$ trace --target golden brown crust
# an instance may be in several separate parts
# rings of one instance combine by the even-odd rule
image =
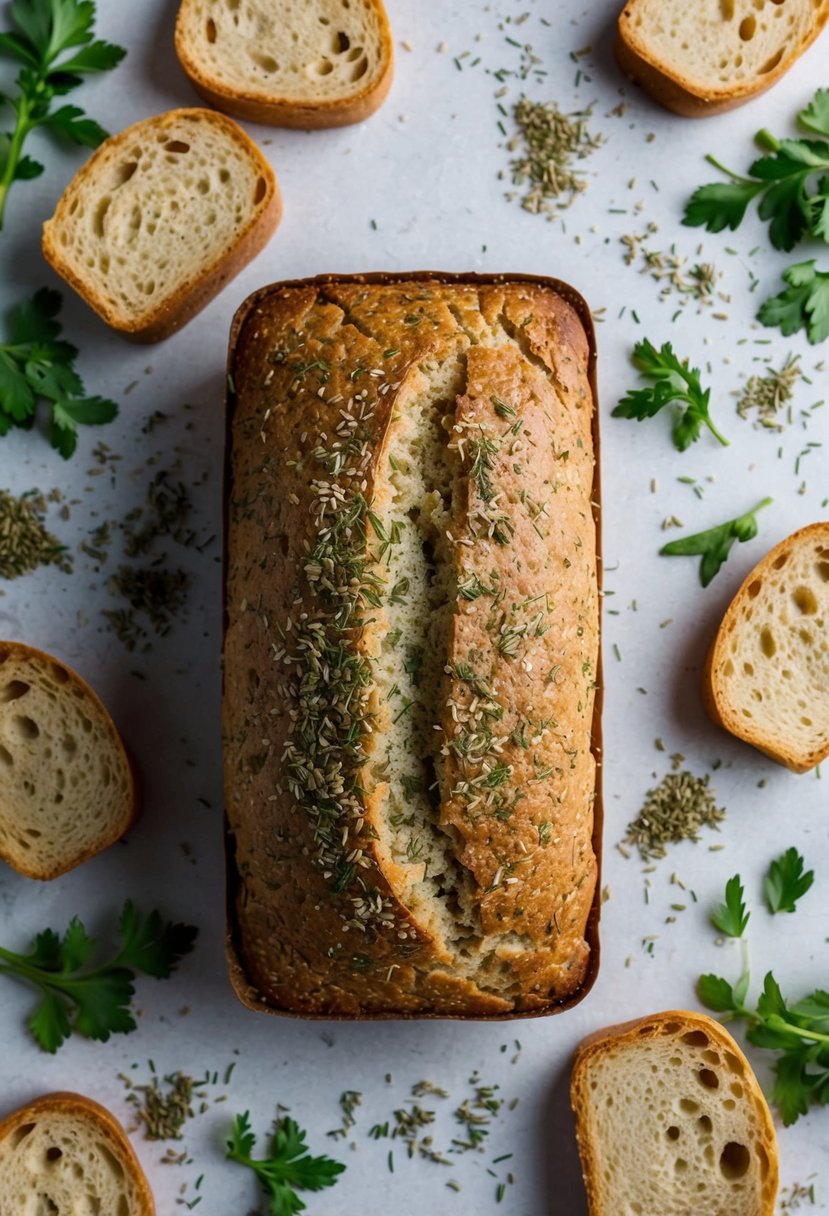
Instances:
[[[96,1126],[96,1134],[108,1141],[115,1156],[129,1174],[138,1193],[139,1207],[128,1216],[155,1216],[156,1210],[152,1193],[139,1161],[121,1124],[109,1110],[95,1101],[83,1095],[67,1091],[57,1091],[43,1095],[8,1115],[0,1123],[0,1143],[24,1124],[45,1116],[63,1114],[93,1121]]]
[[[43,224],[42,252],[48,262],[107,324],[128,339],[140,343],[155,343],[172,335],[204,308],[266,245],[279,223],[282,212],[281,196],[274,171],[257,146],[234,121],[212,110],[193,108],[174,110],[137,123],[112,137],[99,147],[70,183],[58,203],[53,216]],[[143,321],[124,320],[103,300],[63,257],[57,234],[71,200],[87,179],[94,179],[98,164],[115,144],[125,143],[146,129],[149,122],[161,129],[172,124],[182,115],[220,126],[255,162],[266,184],[265,195],[231,250],[225,255],[182,284]]]
[[[639,0],[628,0],[618,19],[615,51],[620,67],[631,80],[640,85],[667,109],[686,117],[704,117],[724,112],[737,107],[768,90],[786,73],[819,36],[829,18],[829,3],[824,3],[816,13],[809,34],[792,54],[785,56],[774,69],[758,77],[711,92],[703,92],[691,79],[664,68],[649,52],[634,32],[634,19]]]
[[[253,91],[240,91],[209,78],[188,42],[183,15],[184,1],[180,7],[175,30],[175,48],[180,64],[198,93],[213,106],[235,117],[253,122],[293,129],[323,129],[350,125],[364,121],[380,107],[390,91],[394,73],[394,56],[392,32],[382,0],[361,0],[375,10],[383,48],[383,70],[371,83],[347,99],[323,99],[315,102],[294,100],[284,97],[265,98]]]
[[[684,1010],[669,1010],[644,1016],[597,1030],[584,1038],[577,1050],[572,1067],[570,1098],[576,1124],[576,1136],[591,1216],[598,1216],[602,1211],[600,1197],[602,1192],[594,1141],[588,1127],[588,1112],[590,1107],[589,1074],[591,1064],[598,1056],[623,1052],[626,1047],[645,1038],[657,1040],[663,1037],[700,1030],[724,1050],[735,1056],[745,1071],[740,1075],[748,1094],[742,1100],[751,1102],[762,1129],[763,1141],[769,1163],[769,1172],[765,1185],[765,1201],[756,1216],[773,1216],[779,1176],[776,1134],[768,1104],[748,1060],[735,1040],[719,1022],[703,1013]]]
[[[121,757],[129,776],[129,788],[120,820],[103,841],[69,863],[46,871],[27,867],[0,849],[0,857],[26,877],[46,881],[56,878],[88,860],[115,843],[131,828],[139,816],[139,807],[137,777],[133,761],[107,709],[92,687],[76,672],[66,664],[47,653],[21,642],[11,641],[0,641],[0,665],[9,659],[58,668],[66,675],[68,682],[82,692],[109,738],[114,749]]]
[[[823,748],[818,748],[805,758],[769,741],[757,724],[741,715],[735,707],[728,702],[723,685],[723,669],[728,659],[728,644],[732,633],[740,627],[742,614],[749,598],[751,585],[771,572],[782,555],[817,538],[822,538],[829,546],[829,522],[818,522],[802,528],[775,546],[748,574],[732,600],[710,646],[703,671],[701,688],[704,707],[713,722],[796,773],[804,773],[814,768],[829,756],[829,743]]]
[[[368,496],[391,412],[403,407],[412,373],[426,359],[464,348],[469,362],[466,394],[458,399],[458,417],[490,409],[499,389],[528,400],[531,440],[544,452],[532,476],[549,481],[548,459],[560,485],[561,531],[577,516],[582,535],[571,532],[562,565],[578,567],[570,593],[590,623],[596,614],[593,438],[595,430],[592,329],[581,298],[554,281],[424,275],[320,280],[265,288],[242,307],[234,325],[230,364],[228,539],[226,596],[225,703],[227,802],[231,832],[229,961],[236,991],[248,1006],[276,1012],[348,1016],[496,1016],[552,1010],[581,997],[592,982],[597,961],[597,867],[590,843],[598,840],[600,817],[581,810],[549,850],[535,850],[522,881],[490,892],[499,842],[491,830],[488,839],[449,798],[440,819],[466,841],[461,862],[475,878],[483,924],[496,930],[517,909],[530,945],[502,951],[501,962],[524,991],[510,998],[452,973],[451,957],[399,900],[389,865],[373,841],[366,842],[364,874],[394,917],[394,932],[343,936],[343,904],[310,861],[287,872],[279,866],[312,850],[307,827],[275,791],[290,725],[273,704],[267,724],[267,745],[256,725],[259,684],[270,707],[279,685],[269,687],[261,655],[262,623],[283,619],[298,595],[294,578],[285,576],[308,541],[309,473],[294,466],[318,432],[336,426],[338,415],[322,398],[344,399],[356,368],[377,368],[386,345],[392,391],[376,395],[373,448],[364,475]],[[555,799],[555,781],[597,790],[593,765],[601,744],[594,728],[593,752],[575,749],[574,768],[531,794],[502,840],[536,842],[541,798]],[[591,735],[592,690],[587,687],[599,674],[578,671],[586,694],[560,715],[556,745],[567,751],[568,731]],[[500,360],[468,339],[476,324],[491,326],[497,318],[513,332]],[[327,365],[324,387],[313,380],[307,393],[296,382],[287,353],[274,358],[274,348],[300,353],[304,369]],[[478,627],[473,616],[455,619],[453,645],[468,653]],[[512,556],[533,561],[534,533],[530,527],[517,536]],[[483,561],[504,561],[495,544],[476,542]],[[269,549],[284,572],[276,578],[264,576]],[[237,739],[246,712],[256,746]],[[531,701],[531,682],[514,694]],[[412,324],[412,308],[420,309],[423,323]],[[371,825],[372,797],[367,798],[365,819]]]

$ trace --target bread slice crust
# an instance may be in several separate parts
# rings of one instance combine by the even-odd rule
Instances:
[[[0,1216],[16,1216],[10,1210],[4,1209],[3,1168],[7,1163],[4,1159],[3,1147],[8,1139],[18,1137],[25,1143],[26,1130],[30,1125],[56,1118],[60,1120],[66,1117],[89,1124],[90,1132],[114,1157],[130,1182],[135,1202],[124,1216],[155,1216],[156,1210],[150,1186],[129,1140],[121,1124],[109,1110],[92,1099],[80,1094],[68,1091],[56,1091],[42,1096],[14,1111],[0,1122]],[[37,1196],[42,1194],[39,1183],[33,1180]],[[43,1183],[48,1183],[48,1174],[44,1172]],[[63,1154],[57,1149],[59,1161]]]
[[[12,669],[16,674],[12,684],[18,685],[25,674],[36,680],[40,672],[52,672],[67,696],[76,698],[103,733],[114,754],[124,788],[120,811],[112,820],[110,826],[85,848],[65,852],[61,860],[50,865],[36,863],[28,852],[4,843],[0,833],[0,857],[24,876],[43,881],[56,878],[88,860],[116,842],[128,831],[138,817],[139,806],[135,768],[111,716],[94,690],[76,671],[53,656],[21,642],[0,640],[0,740],[6,728],[6,720],[23,714],[22,722],[27,725],[30,720],[26,714],[25,695],[18,697],[19,688],[13,688],[11,695],[4,679]],[[0,816],[5,819],[15,817],[13,806],[0,806]],[[63,832],[55,828],[53,847],[60,849]],[[0,781],[0,798],[5,802],[8,797],[6,783]],[[48,769],[52,761],[44,757],[40,768]],[[63,744],[56,738],[53,751]],[[38,745],[35,737],[31,746]],[[44,831],[42,822],[38,831]]]
[[[643,1043],[671,1042],[679,1051],[688,1050],[683,1040],[687,1035],[695,1053],[705,1038],[712,1052],[725,1057],[728,1072],[736,1077],[741,1093],[723,1096],[733,1101],[735,1097],[750,1111],[755,1127],[755,1167],[761,1176],[760,1197],[750,1216],[774,1216],[779,1173],[776,1133],[768,1104],[748,1060],[734,1039],[719,1022],[705,1014],[686,1010],[667,1010],[606,1027],[586,1036],[577,1050],[572,1068],[570,1097],[576,1124],[576,1134],[590,1216],[622,1216],[608,1192],[615,1179],[605,1160],[609,1145],[601,1143],[597,1128],[592,1071],[597,1063],[610,1061]],[[671,1216],[693,1216],[702,1211],[710,1211],[705,1196],[696,1191],[683,1194],[682,1175],[677,1175],[676,1191],[671,1193]],[[695,1074],[706,1061],[702,1058],[689,1061],[689,1075],[694,1086],[698,1086]],[[624,1130],[631,1136],[644,1134],[633,1124]],[[653,1144],[653,1153],[657,1153],[662,1145]]]
[[[47,261],[107,324],[128,339],[141,343],[152,343],[168,338],[196,315],[264,248],[278,225],[282,212],[281,194],[272,168],[257,146],[232,119],[207,108],[176,109],[139,122],[106,140],[68,184],[51,218],[43,226],[42,251]],[[75,260],[62,250],[61,231],[72,223],[73,208],[86,190],[95,197],[97,177],[122,154],[130,161],[129,148],[143,139],[162,140],[166,134],[174,134],[182,122],[204,124],[239,150],[258,175],[260,196],[252,203],[249,214],[230,246],[201,266],[196,266],[164,297],[136,317],[120,310],[101,293]]]
[[[706,87],[694,79],[691,73],[660,59],[659,53],[636,28],[637,17],[643,6],[652,0],[628,0],[618,19],[615,53],[622,70],[666,108],[685,117],[702,117],[723,112],[741,105],[769,89],[784,75],[819,36],[829,19],[829,0],[817,0],[811,23],[804,34],[788,51],[781,49],[779,61],[760,74],[727,84]],[[691,38],[698,10],[696,4],[689,4],[684,8]],[[723,11],[728,7],[727,0],[723,0]],[[730,9],[734,10],[734,0],[730,0]],[[745,18],[752,19],[753,10]]]
[[[800,749],[781,738],[771,738],[754,713],[757,707],[735,702],[728,689],[731,638],[741,628],[752,629],[745,614],[752,611],[752,602],[760,592],[763,582],[770,577],[780,577],[778,573],[798,550],[815,548],[821,568],[820,581],[829,583],[829,522],[818,522],[804,527],[775,546],[746,577],[728,608],[709,649],[702,677],[702,694],[706,711],[715,723],[796,773],[803,773],[814,768],[829,756],[829,731],[822,743]],[[811,626],[811,616],[817,616],[817,609],[797,618],[797,625]],[[823,624],[816,626],[825,641],[829,636],[829,621],[821,618]],[[804,653],[804,665],[810,660]],[[794,687],[790,696],[797,696]],[[746,716],[746,709],[755,716]],[[823,661],[829,667],[829,658]]]
[[[211,104],[231,115],[248,121],[294,129],[323,129],[350,125],[364,121],[382,105],[391,88],[394,72],[394,57],[392,33],[382,0],[357,0],[367,10],[378,27],[382,51],[379,71],[369,75],[367,83],[341,98],[302,99],[275,92],[251,75],[248,87],[242,88],[222,81],[200,55],[192,36],[192,22],[200,0],[182,0],[177,17],[175,32],[175,48],[180,64],[198,93]]]
[[[399,945],[383,933],[375,943],[376,964],[370,977],[349,972],[348,956],[338,964],[339,945],[332,953],[325,950],[325,941],[339,939],[340,912],[328,894],[317,904],[319,884],[312,867],[292,878],[302,903],[309,899],[321,921],[304,946],[297,937],[303,929],[282,896],[272,899],[272,928],[263,921],[258,879],[248,869],[252,844],[282,810],[263,806],[261,817],[241,810],[258,802],[245,792],[245,742],[238,733],[240,705],[247,699],[244,670],[252,656],[240,610],[239,560],[245,547],[232,537],[225,557],[231,588],[226,581],[225,722],[228,829],[228,959],[235,990],[246,1007],[278,1015],[353,1019],[425,1017],[496,1018],[554,1013],[580,1001],[592,985],[598,966],[599,870],[580,894],[574,893],[572,941],[580,960],[568,976],[557,966],[549,967],[549,988],[543,996],[540,982],[551,955],[540,941],[537,950],[523,946],[513,951],[516,977],[523,972],[526,992],[505,998],[479,988],[463,974],[453,974],[451,952],[442,953],[431,932],[418,926],[418,919],[393,894],[401,867],[393,863],[385,847],[375,846],[370,880],[387,891],[406,940]],[[249,432],[251,409],[257,404],[259,359],[274,335],[278,346],[292,350],[291,325],[298,323],[301,331],[317,301],[321,311],[315,322],[335,336],[327,392],[337,392],[333,369],[343,364],[346,386],[351,357],[358,376],[362,366],[377,366],[378,355],[366,341],[366,326],[398,361],[400,373],[455,343],[460,350],[472,332],[497,318],[497,300],[507,299],[507,313],[523,306],[532,348],[550,353],[545,343],[557,332],[561,340],[556,366],[569,394],[579,385],[579,400],[589,402],[585,372],[595,401],[595,348],[589,310],[577,293],[560,281],[530,276],[474,276],[425,272],[402,275],[321,276],[316,279],[273,285],[252,296],[237,313],[231,336],[227,453],[226,538],[232,533],[234,480],[238,506],[246,499],[243,472],[249,455],[239,445]],[[409,301],[433,300],[434,320],[417,335]],[[598,862],[601,826],[600,783],[592,787],[592,848]],[[592,702],[592,752],[597,761],[601,754],[600,720],[601,672],[598,668],[598,698]],[[404,417],[405,387],[413,378],[402,375],[399,410],[395,410],[396,392],[380,398],[384,417]],[[267,402],[277,402],[286,386],[267,370],[281,361],[278,357],[262,368]],[[597,522],[598,468],[589,457],[593,487],[584,517]],[[539,886],[527,891],[527,916],[537,917],[547,896]],[[300,339],[303,367],[318,368],[315,340]],[[314,387],[315,406],[308,405],[308,435],[325,408]],[[277,771],[254,761],[262,782],[273,791]],[[467,867],[486,857],[487,850],[470,839]],[[383,793],[377,789],[367,799],[370,831]],[[594,437],[578,457],[580,464],[596,440],[597,414],[593,407],[587,420]],[[397,343],[384,328],[397,316]],[[348,337],[349,356],[337,351],[338,343]],[[536,330],[527,307],[537,301]],[[370,938],[359,940],[361,949],[377,937],[373,929]],[[278,610],[272,604],[266,619],[273,622]],[[574,928],[582,912],[587,912],[586,924]],[[249,925],[244,933],[239,921],[242,912]],[[287,483],[280,492],[294,502]],[[486,300],[487,323],[479,310]],[[342,309],[343,336],[337,337]],[[270,525],[281,535],[277,519]],[[512,367],[507,350],[504,366]],[[239,410],[242,393],[248,402]],[[305,543],[299,533],[293,543]],[[294,441],[284,434],[290,450]],[[294,584],[286,578],[284,591]]]

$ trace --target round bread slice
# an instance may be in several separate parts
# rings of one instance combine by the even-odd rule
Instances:
[[[616,54],[623,71],[669,109],[690,117],[714,114],[736,107],[771,87],[819,36],[829,18],[829,0],[678,0],[628,0],[618,20]]]
[[[820,522],[803,528],[776,546],[748,575],[727,610],[709,652],[703,676],[703,698],[708,713],[715,722],[795,772],[807,772],[829,756],[829,522]]]
[[[0,1216],[20,1216],[53,1213],[57,1216],[85,1213],[99,1213],[103,1216],[155,1216],[155,1207],[150,1187],[122,1126],[107,1109],[83,1095],[55,1091],[24,1106],[0,1122]]]
[[[70,183],[44,227],[42,246],[47,261],[112,328],[137,341],[152,342],[169,336],[201,310],[267,243],[281,217],[281,200],[274,172],[255,144],[233,120],[207,109],[178,109],[141,121],[105,141]]]
[[[0,856],[25,876],[45,880],[59,876],[115,842],[128,829],[136,816],[136,789],[130,762],[115,726],[97,695],[72,669],[46,653],[17,642],[0,642]]]
[[[571,1101],[576,1119],[576,1132],[591,1216],[773,1216],[778,1183],[778,1163],[775,1131],[768,1106],[747,1059],[726,1029],[705,1014],[669,1010],[602,1030],[586,1038],[576,1054],[571,1081]]]
[[[340,126],[362,121],[378,108],[390,90],[393,74],[393,41],[382,0],[247,0],[243,6],[236,0],[182,0],[176,24],[175,45],[180,63],[198,92],[210,103],[231,114],[252,121],[293,128],[309,129]]]

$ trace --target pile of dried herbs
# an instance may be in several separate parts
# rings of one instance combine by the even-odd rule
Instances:
[[[570,114],[563,114],[555,102],[541,103],[522,97],[513,108],[513,118],[519,130],[506,145],[509,151],[516,154],[510,163],[513,184],[525,188],[520,205],[532,214],[545,214],[552,219],[559,212],[569,207],[587,187],[586,173],[576,168],[577,163],[587,157],[600,146],[603,137],[589,133],[587,122],[593,110],[588,109]]]
[[[43,519],[46,504],[43,495],[37,491],[30,491],[16,498],[6,490],[0,490],[0,578],[13,579],[30,572],[41,566],[54,565],[68,573],[72,571],[72,562],[64,545],[45,528]]]
[[[725,809],[718,808],[709,784],[709,776],[697,777],[687,770],[667,774],[656,788],[648,791],[645,802],[638,816],[629,824],[623,844],[637,847],[643,861],[666,857],[666,845],[686,840],[699,841],[701,829],[707,827],[716,828],[725,818]]]
[[[748,418],[752,411],[756,411],[756,422],[765,428],[779,430],[783,429],[780,418],[781,412],[793,397],[794,387],[803,374],[798,357],[790,354],[783,365],[777,370],[772,369],[763,376],[755,375],[750,377],[741,393],[737,406],[737,411],[741,418]]]

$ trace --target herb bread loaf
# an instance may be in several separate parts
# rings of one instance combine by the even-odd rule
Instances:
[[[229,364],[224,700],[223,719],[228,827],[231,972],[241,999],[256,1009],[322,1015],[494,1015],[553,1010],[582,996],[596,972],[598,591],[592,325],[580,296],[553,280],[367,276],[276,285],[250,298],[236,316]]]

